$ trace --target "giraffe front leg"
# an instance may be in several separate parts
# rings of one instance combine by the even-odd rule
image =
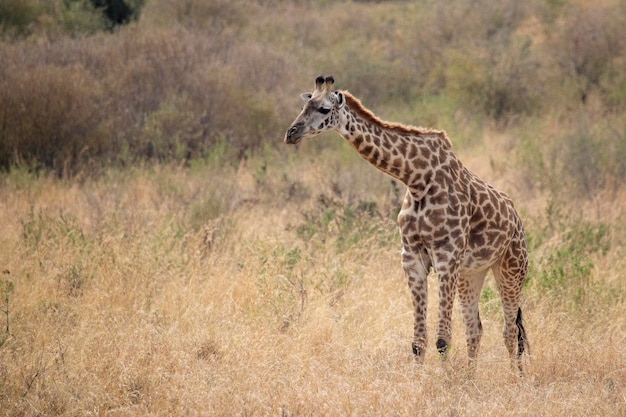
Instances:
[[[430,261],[425,251],[420,249],[416,252],[410,251],[404,248],[402,252],[402,263],[411,293],[412,301],[414,309],[414,331],[412,343],[412,350],[415,358],[418,363],[423,363],[427,344],[427,331],[426,327],[427,305],[427,277],[430,266]]]
[[[439,282],[439,300],[438,323],[436,335],[436,347],[441,359],[445,360],[451,344],[452,335],[451,326],[451,319],[454,296],[454,292],[451,288],[450,290],[452,278],[447,277],[442,281],[440,277]]]
[[[458,266],[451,261],[447,263],[442,262],[441,259],[459,259],[446,254],[438,256],[438,261],[435,266],[435,270],[438,276],[439,292],[439,299],[438,322],[436,337],[436,346],[441,359],[445,361],[452,339],[452,334],[451,319],[458,277]]]

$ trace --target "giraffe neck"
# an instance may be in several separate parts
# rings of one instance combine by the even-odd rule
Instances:
[[[419,199],[424,195],[435,175],[435,171],[450,159],[451,151],[451,143],[444,132],[424,129],[381,121],[361,104],[359,100],[345,91],[346,104],[343,109],[342,122],[338,129],[339,133],[355,148],[364,159],[381,171],[403,182],[415,197]]]

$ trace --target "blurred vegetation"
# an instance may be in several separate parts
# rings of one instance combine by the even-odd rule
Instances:
[[[33,36],[37,37],[44,35],[77,36],[83,34],[91,34],[105,30],[111,31],[119,25],[128,23],[138,19],[142,7],[145,0],[55,0],[51,1],[41,0],[4,0],[0,5],[0,33],[4,39],[16,39]]]
[[[335,74],[339,88],[348,88],[382,117],[417,124],[433,126],[454,132],[458,123],[474,126],[471,136],[482,126],[495,126],[513,134],[520,167],[527,178],[529,189],[552,189],[565,178],[575,194],[585,197],[626,180],[626,7],[623,2],[535,1],[531,2],[454,0],[446,3],[431,1],[327,2],[260,0],[187,0],[173,3],[165,0],[125,0],[132,13],[118,24],[108,14],[111,2],[84,0],[7,0],[0,3],[0,167],[4,171],[18,166],[63,177],[99,175],[107,166],[126,166],[146,161],[183,163],[214,159],[216,148],[222,163],[235,164],[267,146],[279,146],[285,128],[297,112],[298,95],[318,73]],[[458,134],[457,145],[466,141]]]

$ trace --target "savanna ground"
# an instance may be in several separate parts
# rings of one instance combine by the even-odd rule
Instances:
[[[470,2],[315,2],[243,1],[127,2],[142,11],[133,23],[111,28],[87,2],[31,2],[7,1],[1,8],[0,59],[0,414],[8,416],[137,415],[317,415],[550,416],[626,415],[626,212],[626,97],[625,8],[618,2]],[[522,307],[531,350],[524,360],[525,378],[512,374],[501,336],[502,321],[496,285],[490,276],[480,298],[484,333],[476,373],[467,371],[463,323],[455,310],[453,346],[447,362],[439,362],[431,339],[425,365],[415,366],[410,351],[413,318],[410,298],[400,263],[400,243],[394,220],[404,189],[371,167],[335,135],[325,135],[292,148],[282,144],[283,133],[299,110],[299,96],[319,73],[331,74],[382,118],[446,129],[463,163],[514,198],[525,224],[532,259]],[[436,317],[436,276],[430,276],[429,329],[432,340]]]

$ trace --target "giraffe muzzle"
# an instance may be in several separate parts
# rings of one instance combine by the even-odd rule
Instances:
[[[299,142],[301,140],[302,136],[303,129],[303,125],[299,124],[295,125],[292,125],[287,131],[284,139],[285,143],[290,144],[295,144]]]

